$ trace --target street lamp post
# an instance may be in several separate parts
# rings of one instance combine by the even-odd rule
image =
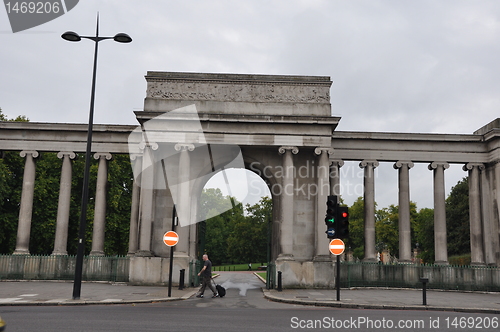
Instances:
[[[90,157],[91,153],[94,107],[96,76],[97,63],[98,45],[99,42],[106,39],[112,39],[117,42],[124,43],[128,43],[132,41],[131,37],[124,33],[119,33],[112,37],[99,37],[99,17],[97,17],[96,34],[94,37],[90,36],[81,36],[74,32],[68,31],[61,35],[62,38],[68,41],[75,42],[79,42],[82,38],[89,39],[95,42],[95,46],[91,94],[87,141],[84,173],[80,220],[79,229],[78,243],[74,281],[73,292],[73,299],[80,299],[83,264],[85,241],[86,217],[89,189]]]

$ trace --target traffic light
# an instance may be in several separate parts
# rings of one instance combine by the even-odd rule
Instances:
[[[348,221],[349,216],[348,207],[344,207],[340,206],[342,207],[338,207],[337,211],[338,215],[336,219],[336,237],[340,239],[344,239],[349,237],[349,219]]]
[[[331,195],[329,195],[327,201],[327,208],[325,220],[325,224],[327,225],[327,231],[324,233],[327,233],[327,238],[332,239],[336,237],[336,224],[338,205],[337,200],[337,196]]]

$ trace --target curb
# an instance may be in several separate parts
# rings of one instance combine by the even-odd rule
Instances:
[[[161,298],[140,300],[113,300],[109,301],[103,300],[104,301],[86,300],[72,300],[57,302],[43,302],[39,301],[27,302],[16,302],[0,303],[0,307],[11,306],[69,306],[92,305],[105,305],[128,304],[140,304],[155,303],[175,301],[186,300],[193,296],[196,292],[196,289],[180,297]]]
[[[347,303],[340,301],[319,301],[313,300],[289,299],[272,295],[270,290],[263,289],[263,293],[265,298],[272,301],[284,303],[317,306],[356,309],[367,309],[390,310],[410,310],[433,311],[446,311],[453,312],[476,313],[496,314],[500,314],[500,309],[480,308],[445,307],[434,306],[414,305],[403,306],[386,304],[384,305],[356,303]]]

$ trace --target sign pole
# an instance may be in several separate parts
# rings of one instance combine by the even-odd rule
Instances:
[[[339,301],[340,301],[340,255],[336,255],[336,300]]]
[[[171,297],[172,285],[173,264],[173,258],[174,246],[170,246],[170,253],[169,272],[169,278],[168,293],[168,297]],[[172,214],[172,231],[175,231],[175,223],[176,209],[174,204]]]
[[[337,301],[340,301],[340,255],[344,252],[345,248],[345,243],[340,239],[334,239],[330,242],[329,247],[329,249],[332,254],[336,255],[336,291]]]

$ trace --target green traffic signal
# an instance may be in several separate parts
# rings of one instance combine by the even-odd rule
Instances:
[[[331,195],[328,198],[326,203],[327,207],[325,221],[326,226],[327,224],[327,229],[326,233],[328,238],[333,238],[335,235],[336,222],[338,206],[337,201],[337,196]]]

